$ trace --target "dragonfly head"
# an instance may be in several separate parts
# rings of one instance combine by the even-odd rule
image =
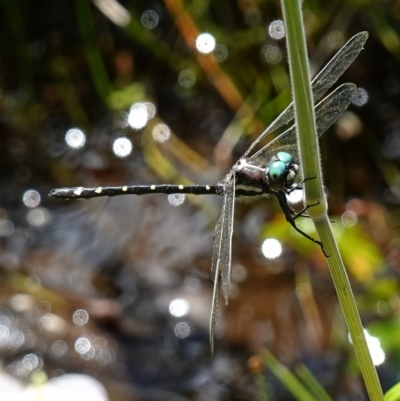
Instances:
[[[266,170],[266,178],[270,186],[277,189],[284,187],[291,186],[296,178],[299,167],[294,161],[292,156],[286,152],[278,152]]]

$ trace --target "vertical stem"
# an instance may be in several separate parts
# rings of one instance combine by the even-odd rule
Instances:
[[[369,352],[362,325],[346,271],[333,235],[327,213],[327,203],[323,190],[320,165],[318,144],[310,80],[301,9],[299,0],[282,0],[282,6],[286,29],[288,54],[295,107],[295,114],[301,163],[305,177],[317,177],[313,180],[308,180],[305,184],[305,195],[307,204],[313,204],[319,202],[318,206],[311,207],[308,211],[315,224],[319,236],[328,255],[327,260],[345,320],[349,330],[369,396],[372,401],[383,401],[383,396],[378,377]]]

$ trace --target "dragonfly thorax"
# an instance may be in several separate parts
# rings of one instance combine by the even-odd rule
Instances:
[[[271,160],[269,164],[261,166],[253,161],[244,158],[238,161],[233,169],[236,179],[236,187],[237,191],[247,194],[251,196],[257,194],[270,194],[275,191],[284,190],[292,186],[296,179],[299,167],[295,162],[290,154],[286,152],[278,152]]]
[[[236,183],[236,192],[241,194],[241,196],[246,196],[248,193],[250,197],[255,194],[269,193],[269,188],[268,183],[265,179],[265,168],[254,163],[242,157],[233,168]]]
[[[233,169],[236,180],[236,187],[237,191],[250,195],[261,194],[270,194],[275,191],[285,189],[289,187],[294,183],[299,167],[294,161],[291,155],[285,152],[278,152],[271,160],[268,165],[261,165],[249,159],[243,158],[235,165]]]

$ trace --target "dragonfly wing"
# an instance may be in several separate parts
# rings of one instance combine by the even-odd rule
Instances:
[[[213,292],[211,313],[210,324],[210,342],[211,356],[214,352],[214,336],[216,324],[218,316],[219,283],[219,280],[221,268],[221,255],[224,223],[226,214],[227,194],[224,188],[224,193],[222,202],[214,233],[213,240],[213,249],[212,260],[211,277],[214,283]]]
[[[333,86],[333,85],[349,66],[350,66],[361,51],[368,37],[368,32],[360,32],[351,38],[335,55],[321,71],[312,81],[312,87],[314,102],[320,99],[327,90]]]
[[[226,205],[225,218],[223,224],[223,232],[221,244],[220,261],[220,267],[222,283],[222,288],[225,301],[227,305],[229,300],[230,286],[231,265],[232,243],[233,225],[234,211],[235,189],[234,176],[232,180],[227,186],[226,189]]]
[[[357,89],[356,85],[349,83],[342,85],[321,101],[315,108],[317,132],[318,136],[321,136],[332,124],[336,122],[349,105],[354,97]],[[296,132],[296,128],[294,125],[269,143],[248,159],[260,165],[269,165],[271,157],[279,151],[285,151],[291,154],[296,161],[299,158],[297,149]]]
[[[225,302],[227,304],[230,290],[231,255],[232,245],[233,220],[234,208],[235,186],[234,179],[226,183],[223,199],[216,226],[213,241],[213,246],[212,267],[211,272],[214,283],[211,314],[210,325],[210,347],[212,356],[214,351],[214,336],[216,324],[218,316],[218,304],[219,280],[221,275],[222,286]]]
[[[219,289],[219,271],[220,270],[216,269],[217,274],[213,277],[214,285],[213,289],[212,304],[209,333],[210,340],[210,344],[211,356],[213,356],[214,352],[214,336],[216,324],[218,316],[218,306],[219,306],[218,302],[219,294],[218,295]]]
[[[340,118],[343,113],[348,107],[356,95],[357,87],[355,84],[349,83],[345,83],[339,87],[316,106],[316,116],[317,134],[319,138],[325,131]]]
[[[216,225],[213,238],[213,249],[212,258],[211,277],[214,282],[216,281],[215,279],[218,275],[220,268],[220,261],[221,247],[223,231],[223,223],[225,219],[225,215],[227,199],[225,188],[224,189],[224,193]]]
[[[350,65],[351,65],[362,49],[368,37],[368,32],[360,32],[349,40],[335,55],[321,71],[312,81],[312,89],[314,102],[318,101],[323,95],[337,80]],[[243,157],[247,157],[257,144],[258,144],[269,134],[292,120],[294,116],[294,108],[292,102],[267,128],[252,144],[247,150],[243,156]]]

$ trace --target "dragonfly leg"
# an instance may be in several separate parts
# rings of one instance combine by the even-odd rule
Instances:
[[[303,184],[307,181],[312,180],[316,178],[316,176],[312,177],[304,179],[296,185],[293,186],[285,192],[288,194],[296,190],[302,190],[303,188]]]
[[[309,207],[314,206],[319,204],[319,201],[318,203],[310,205],[308,205],[302,209],[299,213],[295,213],[291,208],[291,213],[293,220],[297,218],[298,217],[302,217],[309,218],[311,217],[303,213],[306,212]],[[295,190],[301,190],[303,189],[303,185],[306,181],[311,180],[317,178],[315,177],[312,177],[305,179],[300,182],[296,185],[286,190],[286,194],[288,195],[291,193]]]
[[[292,219],[294,220],[300,217],[311,218],[309,217],[311,216],[304,214],[310,207],[317,206],[319,203],[319,201],[313,204],[310,204],[304,207],[300,212],[296,213],[291,209],[292,215]]]
[[[325,256],[325,257],[329,257],[325,250],[321,241],[315,239],[297,227],[295,220],[297,217],[301,216],[301,213],[304,213],[308,208],[317,205],[308,205],[298,214],[294,214],[291,208],[288,206],[285,193],[273,193],[277,198],[279,203],[288,223],[298,232],[311,241],[319,245],[321,249]]]

